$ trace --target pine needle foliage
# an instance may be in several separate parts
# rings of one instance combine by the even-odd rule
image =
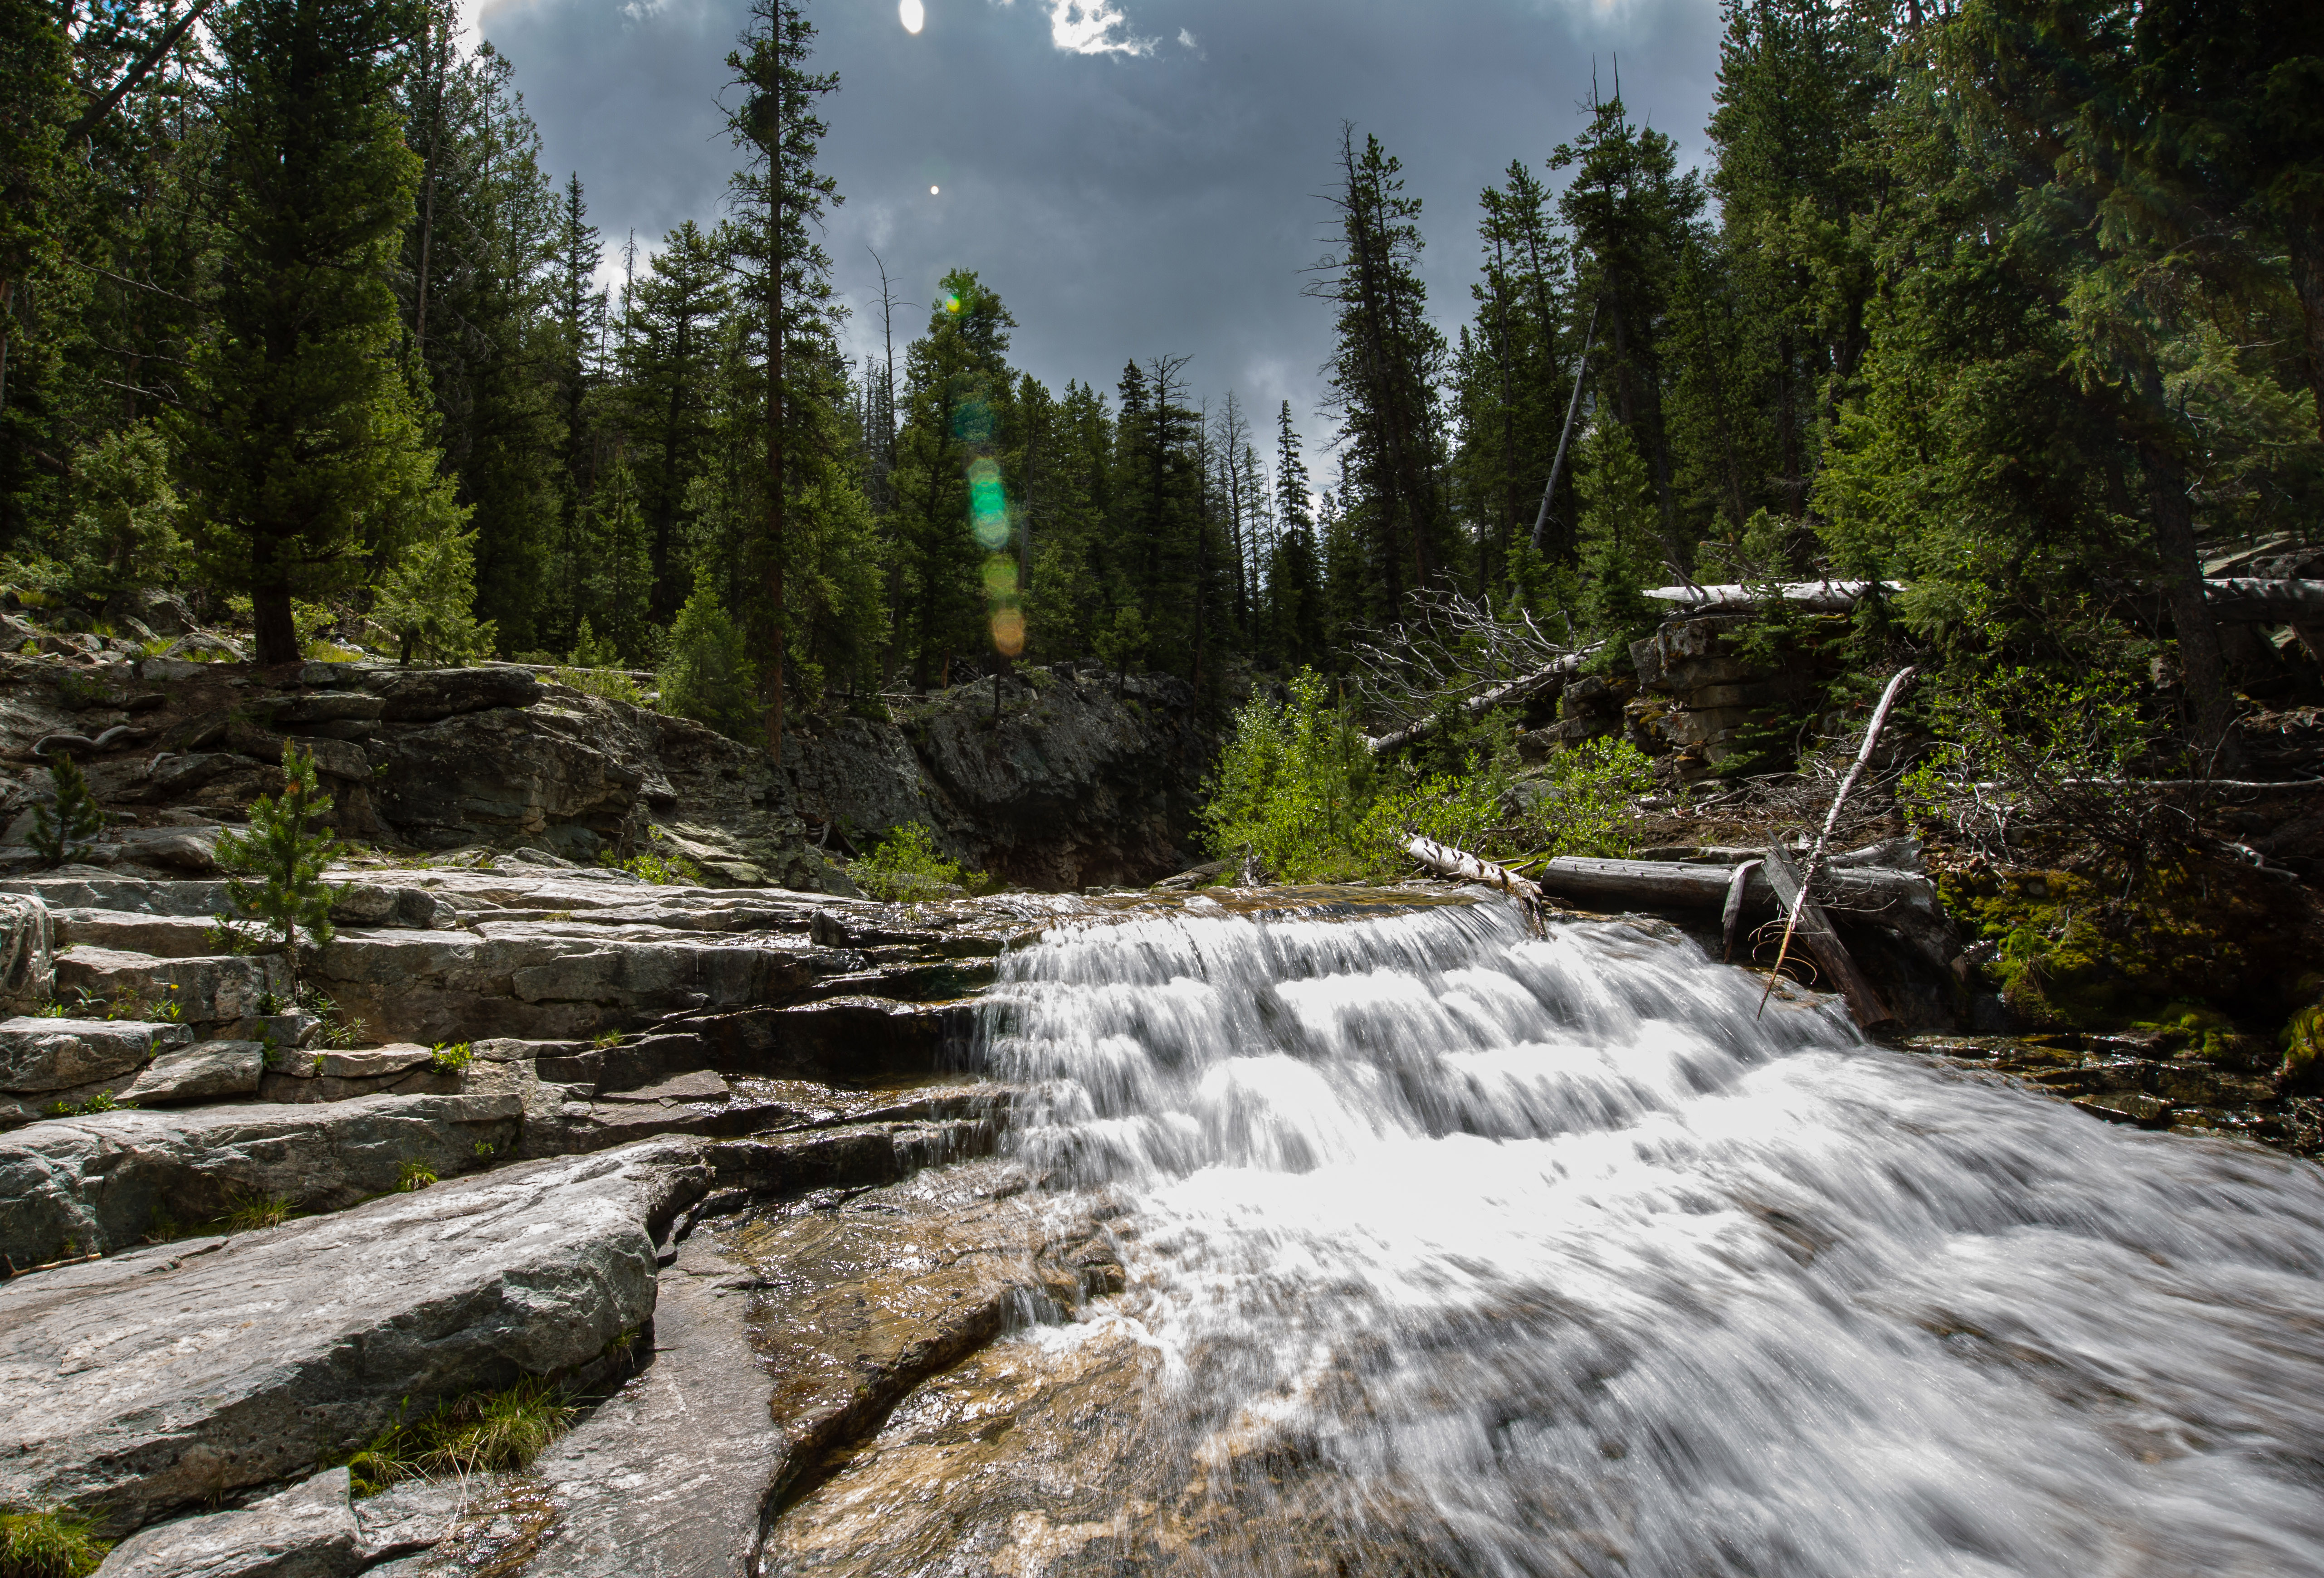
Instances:
[[[93,838],[106,827],[106,815],[97,803],[78,764],[68,757],[59,757],[49,768],[56,799],[53,811],[45,804],[34,805],[29,840],[47,866],[59,866],[87,853],[86,840]]]
[[[281,761],[285,786],[279,796],[257,798],[249,808],[247,830],[221,834],[216,858],[222,870],[238,874],[226,886],[231,914],[217,917],[230,938],[254,951],[283,951],[295,968],[300,936],[313,948],[327,946],[335,934],[328,914],[347,886],[325,883],[321,872],[343,847],[328,830],[316,824],[331,812],[333,801],[320,791],[313,755],[286,742]]]

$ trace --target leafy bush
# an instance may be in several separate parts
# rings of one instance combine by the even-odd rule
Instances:
[[[1323,679],[1305,668],[1290,681],[1287,702],[1257,698],[1240,710],[1210,784],[1211,795],[1200,816],[1208,849],[1222,858],[1254,854],[1277,876],[1290,881],[1325,881],[1360,877],[1374,863],[1363,855],[1363,824],[1374,799],[1371,760],[1363,742],[1327,694]]]
[[[227,830],[219,837],[215,855],[220,869],[239,875],[226,885],[231,914],[216,917],[227,940],[238,948],[286,953],[295,974],[298,941],[302,931],[311,947],[325,947],[335,934],[328,913],[347,888],[325,883],[320,873],[341,849],[332,833],[311,824],[330,812],[333,802],[320,792],[312,756],[286,742],[281,762],[285,785],[280,797],[259,797],[249,807],[246,831]]]
[[[954,891],[978,891],[988,884],[982,873],[972,872],[945,858],[936,845],[931,829],[917,821],[895,829],[867,855],[849,864],[848,876],[869,895],[892,902],[914,902],[948,896]]]
[[[95,1572],[112,1546],[96,1537],[90,1521],[67,1509],[53,1509],[38,1511],[0,1511],[0,1578],[81,1578]]]
[[[1209,849],[1224,858],[1253,854],[1283,881],[1342,881],[1389,876],[1406,868],[1402,842],[1415,833],[1489,858],[1628,853],[1630,803],[1652,786],[1651,763],[1627,740],[1597,740],[1558,754],[1542,775],[1520,778],[1506,729],[1479,729],[1456,770],[1376,765],[1351,724],[1329,700],[1321,677],[1305,671],[1292,681],[1286,703],[1256,700],[1239,711],[1201,816]]]
[[[106,827],[106,818],[88,788],[81,768],[69,757],[60,757],[49,766],[55,796],[54,810],[44,804],[34,805],[29,839],[35,850],[48,866],[59,866],[88,852],[84,840],[93,838]]]
[[[473,1046],[471,1042],[465,1041],[448,1045],[438,1043],[431,1050],[430,1068],[438,1072],[457,1072],[466,1069],[473,1060]]]
[[[562,1391],[542,1378],[526,1378],[504,1391],[469,1393],[413,1423],[391,1426],[348,1462],[356,1495],[369,1497],[407,1478],[464,1478],[475,1473],[511,1470],[526,1465],[568,1428],[578,1412]]]
[[[703,574],[671,628],[659,680],[662,711],[699,721],[736,740],[754,743],[762,738],[763,721],[757,696],[759,679],[742,631],[722,606],[707,575]]]
[[[401,1192],[415,1192],[428,1188],[439,1181],[438,1173],[423,1161],[412,1159],[404,1161],[401,1166],[395,1188]]]

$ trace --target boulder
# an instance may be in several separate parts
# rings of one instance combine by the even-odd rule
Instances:
[[[477,1390],[505,1388],[523,1375],[560,1375],[591,1364],[653,1312],[655,1242],[706,1187],[706,1174],[691,1142],[659,1142],[598,1156],[527,1164],[373,1201],[355,1210],[236,1236],[150,1248],[0,1284],[0,1504],[77,1507],[117,1534],[233,1491],[310,1472],[315,1463],[345,1459],[392,1422]]]
[[[465,669],[411,669],[370,670],[353,676],[353,682],[382,701],[376,717],[393,721],[435,721],[456,715],[494,709],[527,707],[540,699],[542,688],[536,675],[518,667],[492,666]]]
[[[364,1567],[361,1535],[352,1500],[349,1471],[344,1467],[324,1471],[292,1489],[239,1509],[191,1517],[147,1528],[115,1547],[97,1571],[97,1578],[350,1578]]]
[[[79,990],[93,998],[116,1003],[176,1004],[181,1023],[198,1026],[236,1021],[271,1012],[291,995],[291,981],[286,961],[278,954],[167,959],[119,950],[83,946],[59,958],[56,981],[60,991]]]
[[[0,1022],[0,1090],[17,1092],[57,1091],[130,1074],[152,1061],[157,1052],[191,1041],[191,1030],[179,1023],[20,1017]]]
[[[38,1122],[0,1137],[0,1258],[17,1267],[45,1263],[72,1250],[113,1252],[131,1246],[167,1220],[189,1225],[218,1217],[248,1201],[272,1198],[300,1211],[337,1210],[397,1187],[409,1162],[447,1179],[514,1151],[523,1104],[514,1094],[484,1095],[375,1095],[323,1106],[234,1105],[166,1111],[122,1110]]]
[[[217,1100],[257,1094],[264,1069],[265,1048],[260,1041],[213,1040],[159,1054],[118,1096],[124,1102],[142,1106],[198,1100]]]

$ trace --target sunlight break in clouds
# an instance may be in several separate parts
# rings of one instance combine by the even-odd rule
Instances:
[[[899,0],[899,18],[901,24],[908,32],[916,35],[921,32],[925,23],[925,13],[922,0]]]
[[[1157,41],[1115,35],[1115,30],[1127,24],[1126,14],[1110,8],[1106,0],[1049,0],[1053,43],[1061,50],[1086,54],[1115,52],[1130,55],[1149,54]]]

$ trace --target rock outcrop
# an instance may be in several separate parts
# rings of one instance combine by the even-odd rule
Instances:
[[[651,847],[688,858],[715,885],[853,893],[837,863],[907,821],[927,822],[952,853],[1010,882],[1051,889],[1153,879],[1180,867],[1208,750],[1187,686],[1168,677],[1082,675],[1069,665],[977,682],[897,706],[894,722],[852,717],[808,724],[786,739],[782,762],[688,720],[580,693],[515,665],[411,671],[366,663],[310,663],[278,669],[69,647],[69,656],[0,656],[0,758],[18,766],[0,775],[0,869],[32,869],[31,807],[51,794],[42,763],[60,752],[77,757],[114,821],[80,857],[85,865],[141,876],[207,876],[214,871],[217,830],[280,784],[279,760],[286,741],[313,754],[347,838],[412,851],[521,850],[586,865]],[[110,946],[187,956],[180,928],[152,927],[163,949],[117,938]],[[0,959],[0,994],[13,989],[25,962]]]

